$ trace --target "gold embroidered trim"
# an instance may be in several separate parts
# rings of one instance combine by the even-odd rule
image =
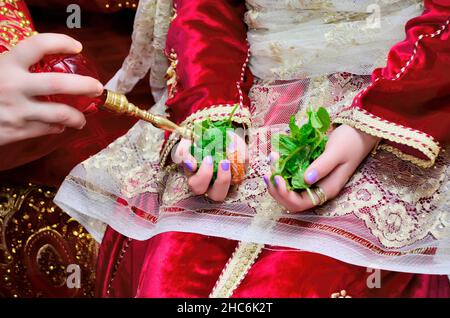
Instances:
[[[334,121],[335,123],[348,125],[374,136],[380,137],[397,143],[406,145],[418,150],[427,156],[430,160],[423,160],[404,153],[397,149],[392,152],[393,147],[386,147],[386,145],[379,145],[384,149],[390,151],[404,160],[407,160],[423,168],[428,168],[433,165],[439,153],[440,149],[439,144],[430,136],[422,132],[393,123],[378,117],[360,108],[353,108],[342,111]]]
[[[33,35],[38,33],[32,29],[31,25],[31,21],[26,17],[25,13],[20,10],[19,6],[15,0],[5,0],[0,2],[0,16],[7,18],[4,20],[0,20],[0,46],[4,46],[8,51],[13,47],[21,40],[32,35]]]
[[[230,298],[241,282],[243,280],[263,249],[264,244],[248,243],[244,242],[241,241],[226,265],[215,286],[209,297],[212,298]]]
[[[196,112],[192,114],[183,121],[180,126],[192,126],[194,122],[200,121],[204,120],[208,118],[213,121],[217,121],[229,117],[231,113],[237,104],[230,104],[226,105],[215,105],[206,109],[201,110]],[[173,147],[180,139],[179,135],[171,134],[165,145],[162,150],[160,164],[163,168],[167,160],[167,158]],[[233,116],[233,122],[246,125],[249,128],[251,124],[250,120],[251,116],[249,109],[240,107],[236,111]]]

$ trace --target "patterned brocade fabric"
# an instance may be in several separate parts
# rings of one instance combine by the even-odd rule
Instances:
[[[2,0],[0,3],[0,53],[9,50],[20,41],[29,36],[35,33],[28,10],[24,2],[20,0]]]
[[[0,188],[0,256],[0,297],[12,297],[16,298],[31,297],[92,297],[95,279],[95,267],[98,245],[79,223],[64,213],[52,202],[55,194],[53,188],[41,187],[31,184],[24,186],[9,186],[2,184]]]

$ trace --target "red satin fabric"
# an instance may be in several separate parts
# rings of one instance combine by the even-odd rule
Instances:
[[[450,16],[450,0],[426,0],[424,14],[409,21],[406,25],[406,39],[391,48],[386,67],[374,70],[372,77],[372,81],[379,79],[362,97],[354,100],[353,106],[362,108],[373,114],[389,121],[427,133],[442,143],[449,143],[450,137],[450,33],[448,24],[442,33],[434,37],[425,37],[421,40],[412,63],[398,80],[392,80],[398,72],[400,72],[414,53],[415,44],[420,35],[432,34],[445,25]],[[410,150],[413,154],[417,154],[411,148]]]
[[[236,241],[196,234],[173,232],[161,234],[147,241],[129,240],[108,227],[99,255],[97,278],[97,297],[208,297],[218,278],[237,245]],[[381,271],[380,278],[380,288],[368,288],[367,280],[373,282],[373,272],[367,272],[366,268],[355,266],[318,254],[271,247],[264,250],[234,293],[232,297],[329,297],[334,293],[344,290],[352,297],[450,297],[450,284],[447,276],[409,274]]]
[[[236,83],[240,81],[243,65],[247,56],[248,46],[246,40],[246,26],[243,19],[245,8],[244,1],[230,0],[219,1],[201,0],[196,1],[186,0],[175,0],[174,4],[177,14],[169,29],[166,44],[166,54],[169,55],[172,50],[176,53],[178,62],[176,70],[178,82],[175,95],[167,101],[169,115],[174,122],[180,123],[191,114],[214,105],[225,104],[234,104],[239,102],[239,95]],[[248,93],[253,81],[251,74],[247,67],[246,74],[242,88],[244,100],[244,105],[249,105]]]

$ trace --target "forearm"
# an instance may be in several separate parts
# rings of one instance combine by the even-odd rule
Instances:
[[[213,120],[220,120],[228,117],[236,105],[240,105],[232,118],[236,123],[242,125],[250,125],[250,118],[248,93],[253,81],[252,76],[247,66],[249,48],[246,40],[247,30],[243,17],[245,10],[244,1],[223,0],[215,2],[203,0],[197,1],[173,1],[176,13],[169,28],[166,45],[166,53],[171,65],[168,71],[168,98],[167,105],[170,118],[179,125],[191,125],[195,122],[209,118]],[[163,160],[177,139],[172,135],[163,152]]]
[[[450,4],[442,4],[446,1],[425,1],[426,10],[422,15],[409,21],[406,26],[406,39],[392,47],[388,57],[387,66],[374,71],[372,77],[372,84],[364,90],[354,99],[352,107],[343,111],[337,119],[336,123],[345,123],[372,135],[383,138],[383,146],[386,150],[390,150],[401,157],[426,168],[433,164],[440,150],[440,143],[447,143],[449,138],[450,116],[450,45],[449,32]]]

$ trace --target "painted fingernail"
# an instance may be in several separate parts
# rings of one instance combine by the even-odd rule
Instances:
[[[279,176],[275,176],[274,180],[275,184],[276,187],[278,188],[280,184],[281,180],[280,181],[281,177]]]
[[[185,162],[184,160],[184,165],[186,169],[192,172],[193,170],[193,165],[190,161],[186,160]]]
[[[267,176],[263,176],[263,179],[266,185],[269,186],[269,178]]]
[[[224,160],[221,164],[223,172],[224,171],[228,171],[230,168],[230,163],[227,159],[225,162]]]
[[[208,165],[212,165],[213,164],[213,160],[212,156],[209,156],[205,157],[204,161],[205,159],[205,161]]]
[[[313,169],[308,172],[307,172],[305,176],[305,180],[310,184],[314,184],[318,179],[318,174],[317,170]]]

